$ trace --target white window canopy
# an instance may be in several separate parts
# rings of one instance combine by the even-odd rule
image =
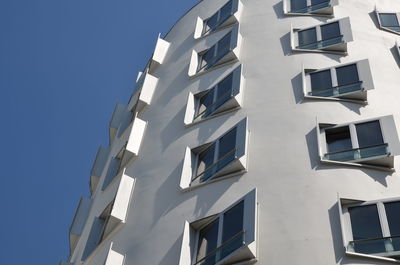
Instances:
[[[106,164],[110,152],[110,148],[108,147],[104,147],[100,146],[98,150],[91,170],[90,183],[90,190],[92,195],[94,193],[99,181]]]
[[[200,184],[207,183],[225,178],[242,174],[246,171],[247,167],[248,130],[247,119],[246,117],[223,135],[215,140],[192,149],[188,147],[186,149],[182,171],[180,187],[185,190]]]
[[[302,73],[303,87],[303,94],[305,99],[332,100],[339,100],[365,104],[367,103],[367,91],[375,88],[374,87],[369,61],[367,59],[359,61],[343,64],[332,67],[315,70],[315,69],[303,69]]]
[[[201,73],[204,73],[219,66],[220,66],[239,60],[240,50],[242,37],[239,31],[239,26],[237,23],[232,29],[217,42],[210,47],[199,51],[194,50],[193,49],[189,67],[188,74],[191,77],[195,76]]]
[[[293,52],[306,52],[329,53],[343,55],[347,55],[347,43],[353,41],[350,19],[348,17],[332,21],[326,23],[311,27],[299,29],[291,27],[291,47]]]
[[[131,97],[127,107],[128,111],[135,112],[141,112],[145,106],[150,105],[154,92],[158,82],[158,78],[154,77],[153,75],[149,74],[147,70],[144,72],[139,72],[136,84],[135,91]]]
[[[257,199],[256,190],[254,189],[242,198],[223,211],[209,216],[205,218],[191,222],[185,221],[179,265],[222,264],[240,264],[251,261],[254,262],[257,256]]]
[[[283,9],[285,15],[302,16],[312,16],[333,17],[334,15],[334,6],[338,4],[338,0],[283,0]]]
[[[154,52],[152,55],[145,68],[149,73],[154,73],[154,72],[158,67],[164,63],[167,53],[171,44],[165,40],[161,38],[161,34],[159,34],[156,44]]]
[[[69,237],[70,249],[70,253],[74,253],[73,252],[77,244],[82,233],[88,217],[92,203],[92,199],[82,197],[80,200],[76,210],[75,215],[69,229]]]
[[[185,115],[184,123],[187,125],[211,118],[213,117],[241,107],[243,99],[244,89],[244,79],[242,73],[242,67],[240,65],[231,72],[218,80],[212,87],[195,94],[189,93]]]
[[[375,9],[375,14],[377,18],[379,26],[380,29],[396,34],[400,35],[400,12],[396,12],[398,13],[392,11],[388,12],[381,11],[376,8]]]
[[[343,242],[346,254],[351,255],[368,258],[372,258],[387,261],[400,262],[400,198],[394,198],[372,201],[367,201],[339,198],[338,202]]]
[[[377,118],[343,124],[337,124],[317,123],[319,151],[321,162],[364,167],[388,171],[394,171],[394,156],[400,155],[400,144],[393,116],[385,116]]]
[[[85,261],[99,246],[109,235],[115,231],[117,227],[126,222],[130,200],[133,192],[135,180],[127,175],[126,175],[124,170],[119,182],[117,191],[115,196],[111,203],[108,204],[103,211],[99,216],[94,218],[93,222],[82,258]]]
[[[205,19],[198,17],[197,19],[194,37],[196,39],[232,25],[239,22],[243,7],[241,0],[230,0],[223,5],[218,11],[209,17]]]

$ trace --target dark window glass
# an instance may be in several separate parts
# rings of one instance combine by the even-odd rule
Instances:
[[[330,70],[326,70],[322,71],[316,72],[310,74],[311,82],[311,87],[312,91],[316,91],[321,90],[332,88],[332,86],[331,75]]]
[[[223,97],[230,92],[231,92],[232,88],[233,77],[233,73],[231,73],[219,83],[218,84],[217,98],[219,99]]]
[[[230,45],[231,37],[231,33],[227,33],[218,43],[218,46],[217,57],[221,57],[225,55],[226,53],[230,51]]]
[[[307,1],[305,0],[291,0],[290,5],[291,3],[291,10],[295,11],[298,10],[302,9],[307,7]]]
[[[391,236],[400,236],[400,202],[398,201],[396,202],[392,202],[383,204],[385,205],[386,214],[389,226]],[[396,251],[400,251],[400,237],[395,237],[397,238],[393,238],[392,243],[393,249]]]
[[[379,14],[380,16],[381,25],[385,27],[395,27],[399,26],[399,21],[398,23],[397,15],[395,14]]]
[[[311,29],[303,30],[298,32],[299,44],[299,46],[305,45],[317,42],[316,28],[312,28]]]
[[[380,125],[379,121],[373,121],[371,122],[361,123],[356,125],[357,136],[359,145],[360,148],[377,145],[382,144],[384,143]]]
[[[219,148],[218,157],[221,158],[228,153],[234,149],[235,149],[236,145],[236,128],[234,128],[222,137],[221,138],[219,141]]]
[[[351,138],[349,128],[348,126],[344,126],[346,127],[341,127],[327,130],[325,131],[328,150],[328,152],[336,152],[340,151],[351,150],[352,148]]]
[[[322,40],[332,39],[340,36],[341,35],[340,31],[339,22],[336,22],[325,25],[322,25],[321,28],[321,34]]]
[[[380,222],[376,205],[370,205],[364,206],[352,207],[348,209],[350,214],[351,223],[353,236],[353,240],[360,240],[381,238],[383,237]],[[354,248],[356,252],[368,254],[385,252],[385,246],[383,241],[376,241],[372,240],[368,241],[355,242]]]
[[[206,27],[205,31],[207,31],[214,28],[217,25],[218,21],[218,13],[215,14],[208,19],[205,23],[206,23]]]
[[[352,64],[352,65],[343,66],[343,67],[336,68],[336,72],[338,84],[338,86],[342,86],[359,82],[359,79],[358,72],[356,64]]]
[[[205,66],[210,64],[214,58],[215,54],[215,46],[213,46],[209,49],[202,55],[201,59],[201,63],[200,65],[202,69]]]
[[[219,218],[208,225],[199,232],[199,238],[197,256],[197,261],[198,261],[204,258],[211,252],[217,248],[218,232],[218,230]],[[215,264],[215,255],[210,255],[209,257],[204,260],[201,264],[204,265],[210,265]]]
[[[204,172],[207,168],[213,164],[214,160],[215,144],[213,144],[209,147],[199,155],[197,170],[197,173],[198,175]],[[207,177],[209,176],[204,176]]]
[[[223,224],[222,245],[222,258],[228,255],[238,248],[242,246],[243,239],[242,238],[242,234],[240,233],[243,229],[243,215],[244,201],[242,201],[236,205],[224,214]]]
[[[311,4],[312,6],[315,5],[322,3],[328,2],[331,0],[311,0]]]
[[[231,16],[232,12],[232,9],[233,5],[232,1],[230,1],[227,3],[221,8],[220,13],[219,23],[223,23],[227,18]]]
[[[213,89],[212,89],[203,96],[201,97],[199,101],[199,105],[198,109],[197,114],[199,114],[206,110],[209,106],[213,104],[214,98],[214,94],[215,90]]]

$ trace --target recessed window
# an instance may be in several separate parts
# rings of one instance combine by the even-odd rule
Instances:
[[[197,71],[206,70],[211,67],[220,59],[224,56],[230,51],[231,33],[230,31],[228,34],[227,34],[219,41],[213,46],[209,49],[200,54],[199,55],[199,67]]]
[[[337,1],[327,0],[293,0],[287,1],[289,0],[284,0],[284,10],[285,14],[290,15],[304,15],[327,16],[333,16],[333,6],[337,4]],[[291,6],[289,8],[286,6],[289,5]],[[285,11],[289,9],[291,11]]]
[[[350,20],[349,18],[344,18],[339,20],[303,29],[299,29],[293,28],[291,34],[291,45],[293,51],[304,52],[326,52],[338,54],[347,54],[347,43],[353,40],[351,29]]]
[[[400,26],[399,21],[398,14],[394,13],[379,13],[380,23],[381,27],[395,31],[400,33]]]
[[[394,156],[399,154],[399,141],[395,124],[392,116],[385,116],[373,120],[361,121],[343,125],[327,125],[319,129],[323,137],[323,143],[320,147],[322,151],[321,156],[323,162],[344,162],[348,164],[355,164],[368,166],[379,169],[386,169],[390,170],[393,168]]]
[[[204,265],[225,264],[236,264],[239,262],[253,261],[256,256],[257,220],[256,195],[256,190],[253,190],[223,211],[204,218],[190,223],[186,222],[183,241],[181,252],[180,264]]]
[[[216,30],[230,17],[237,11],[237,6],[234,5],[233,0],[227,2],[224,6],[213,15],[209,18],[205,20],[204,21],[203,35],[212,32]]]
[[[312,97],[343,100],[348,100],[362,103],[366,102],[367,96],[366,91],[373,88],[372,78],[368,62],[366,59],[358,62],[340,66],[333,67],[326,69],[308,71],[304,74],[305,82],[305,88],[304,92],[307,97]]]
[[[194,115],[193,122],[199,121],[225,111],[229,110],[234,109],[240,106],[240,102],[236,97],[240,94],[241,71],[241,67],[239,66],[219,82],[212,88],[194,95],[195,101],[195,111]]]
[[[213,141],[191,149],[187,148],[184,160],[181,181],[181,188],[185,189],[199,184],[209,182],[223,177],[234,176],[244,173],[247,166],[247,140],[248,136],[247,125],[247,119],[244,119],[217,139]]]
[[[386,200],[374,202],[358,202],[341,200],[342,216],[342,229],[349,231],[349,235],[344,236],[346,243],[346,251],[350,254],[366,254],[372,256],[390,258],[396,260],[400,260],[400,201],[396,200]]]

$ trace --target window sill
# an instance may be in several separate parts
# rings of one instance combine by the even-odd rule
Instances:
[[[379,28],[384,31],[392,33],[398,35],[400,35],[400,32],[395,31],[385,27],[381,26]]]
[[[241,107],[242,106],[237,106],[237,107],[220,112],[210,116],[204,118],[196,121],[191,121],[193,122],[185,124],[185,128],[189,128],[198,124],[220,116],[222,116],[231,112],[234,112],[240,109]]]
[[[240,176],[246,173],[247,173],[247,169],[242,170],[224,175],[223,175],[214,179],[190,186],[185,188],[181,188],[181,191],[184,192],[188,192],[193,190],[204,186],[210,184],[220,181],[230,178]]]
[[[328,15],[329,14],[313,13],[297,13],[289,12],[285,12],[284,15],[289,16],[314,16],[328,18],[333,18],[335,17],[334,14]]]
[[[378,256],[365,254],[352,252],[346,251],[346,255],[352,256],[363,257],[363,258],[376,259],[384,261],[392,262],[400,264],[400,260],[392,259],[394,258],[389,258]]]
[[[212,66],[206,70],[201,70],[192,75],[188,75],[190,79],[194,79],[205,74],[214,70],[220,68],[233,64],[239,61],[238,58],[234,58],[226,62],[220,63],[218,65],[218,63]]]
[[[381,171],[390,172],[392,173],[395,172],[395,169],[393,168],[381,166],[377,166],[365,164],[358,163],[352,162],[345,162],[330,160],[324,159],[320,159],[321,163],[332,164],[350,166],[355,167],[372,169]]]
[[[369,104],[367,100],[363,101],[365,100],[347,99],[336,97],[325,97],[313,96],[305,95],[304,98],[306,100],[322,100],[337,101],[353,103],[358,104],[364,105],[368,105]]]
[[[294,53],[299,52],[303,52],[320,53],[325,53],[338,55],[347,56],[348,54],[348,52],[346,51],[334,51],[328,50],[316,49],[310,50],[312,49],[306,49],[292,48],[292,52]]]

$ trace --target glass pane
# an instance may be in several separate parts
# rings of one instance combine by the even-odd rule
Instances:
[[[217,248],[218,234],[218,229],[219,219],[217,219],[211,223],[204,228],[199,232],[199,238],[197,256],[197,261],[199,261],[205,257],[204,261],[200,264],[205,265],[210,265],[215,264],[215,255],[210,255],[209,257],[205,258],[209,253],[216,249]]]
[[[218,47],[217,56],[218,58],[223,56],[228,52],[230,51],[230,45],[231,37],[231,33],[229,33],[223,37],[218,43]]]
[[[328,2],[331,0],[311,0],[311,5],[316,5],[322,3]]]
[[[201,174],[202,173],[209,167],[213,164],[214,160],[215,144],[212,144],[212,145],[200,154],[199,156],[197,168],[197,175]],[[203,176],[203,178],[207,179],[209,176],[208,174],[207,176]],[[212,172],[209,172],[209,173],[211,177]]]
[[[370,205],[364,206],[352,207],[348,209],[350,214],[353,237],[353,240],[360,240],[381,238],[383,237],[380,223],[377,209],[377,205]],[[376,253],[381,253],[386,251],[384,242],[380,241],[374,241],[365,241],[355,242],[354,247],[355,252],[363,253],[367,254]]]
[[[207,31],[211,29],[215,28],[216,24],[217,26],[218,20],[218,12],[212,16],[207,20],[206,19],[205,25],[206,23],[206,27],[205,31]]]
[[[315,72],[310,74],[311,84],[311,90],[314,91],[322,90],[332,88],[332,86],[331,75],[330,70],[325,70],[323,71]]]
[[[235,149],[236,145],[236,128],[234,128],[222,137],[220,138],[219,143],[219,147],[218,156],[219,160],[221,158],[234,149]]]
[[[220,13],[219,23],[223,23],[226,19],[230,17],[232,13],[232,1],[230,1],[227,3],[221,8]]]
[[[290,2],[291,6],[291,10],[299,10],[307,7],[307,1],[305,0],[291,0]]]
[[[210,91],[200,98],[199,102],[198,111],[197,109],[197,114],[199,114],[206,110],[209,106],[213,104],[215,90],[213,89],[210,90]]]
[[[357,124],[356,125],[357,136],[359,145],[360,148],[377,145],[383,144],[384,143],[379,121],[374,121],[370,122]]]
[[[223,96],[231,91],[232,89],[233,74],[231,73],[219,83],[218,82],[217,97],[219,99]]]
[[[393,27],[399,26],[399,21],[398,23],[397,15],[395,14],[391,14],[385,13],[387,14],[379,14],[381,23],[382,26],[387,27]]]
[[[215,50],[215,46],[212,47],[203,54],[200,67],[202,68],[207,65],[211,63],[214,57]]]
[[[314,28],[310,29],[304,30],[298,32],[299,44],[299,46],[306,45],[308,44],[317,42],[317,40],[316,29]]]
[[[338,86],[342,86],[359,82],[359,78],[358,74],[357,65],[355,64],[351,64],[353,65],[349,65],[341,67],[336,68],[336,72],[338,84]]]
[[[325,132],[326,136],[327,146],[328,152],[335,152],[348,150],[352,149],[352,145],[351,140],[349,127],[345,125],[345,127],[336,128],[327,130]]]
[[[243,245],[243,236],[237,235],[243,231],[243,215],[244,201],[241,201],[235,206],[226,212],[224,215],[223,225],[222,244],[224,246],[222,249],[222,256],[221,258],[225,257]]]
[[[340,36],[341,35],[340,31],[339,22],[334,22],[336,23],[332,23],[325,25],[321,26],[321,32],[322,40],[332,39]]]
[[[396,202],[385,203],[384,205],[385,205],[386,214],[389,226],[391,236],[400,236],[400,201],[396,201]]]

